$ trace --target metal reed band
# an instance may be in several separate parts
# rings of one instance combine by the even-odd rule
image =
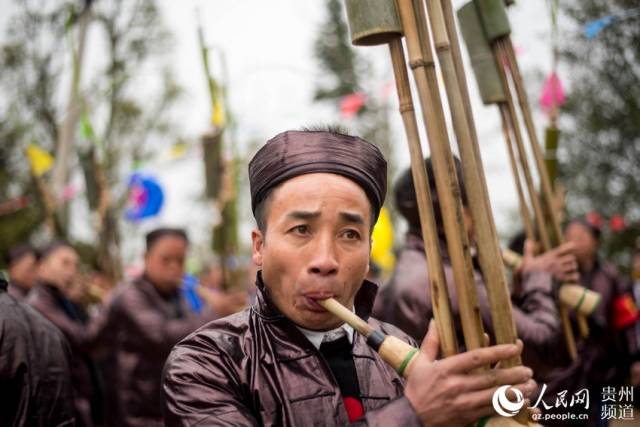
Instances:
[[[378,351],[383,342],[385,338],[385,335],[379,331],[375,330],[367,337],[367,344],[371,347],[376,351]]]

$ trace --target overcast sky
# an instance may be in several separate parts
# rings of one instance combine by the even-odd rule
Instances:
[[[252,142],[265,141],[277,133],[314,123],[339,121],[339,116],[329,108],[312,102],[315,81],[319,75],[312,49],[313,42],[324,19],[325,5],[324,0],[159,0],[166,25],[173,33],[175,42],[170,53],[178,81],[187,91],[178,113],[183,132],[194,142],[208,128],[210,121],[210,106],[196,36],[197,18],[202,24],[216,74],[220,75],[219,52],[223,52],[227,65],[230,108],[238,123],[236,140],[242,151]],[[146,230],[161,224],[187,227],[195,242],[206,244],[211,223],[211,211],[201,200],[204,179],[200,153],[196,150],[178,162],[159,161],[148,164],[145,170],[156,175],[166,189],[166,206],[160,216],[139,226],[127,226],[126,236],[141,236]],[[504,233],[513,228],[517,204],[496,107],[482,107],[472,75],[468,73],[470,89],[490,194],[499,232]],[[519,53],[518,58],[525,76],[532,70],[548,71],[550,62],[549,34],[550,24],[546,1],[521,1],[509,9],[514,44]],[[375,81],[368,86],[376,90],[393,79],[386,47],[357,48],[373,64]],[[391,119],[396,158],[401,169],[408,166],[409,160],[399,114],[393,113]],[[243,237],[247,243],[251,217],[247,206],[248,195],[242,194],[244,224]],[[141,238],[135,238],[138,243],[126,249],[129,254],[139,253]],[[546,123],[544,117],[539,116],[536,124],[540,135]],[[394,91],[389,98],[392,111],[398,110]],[[0,0],[4,11],[11,11],[10,0]],[[529,81],[530,93],[537,95],[541,90]],[[5,26],[7,14],[0,18],[0,25]],[[464,1],[454,0],[454,8],[462,5]],[[428,153],[427,142],[423,140],[423,152]]]
[[[205,30],[207,42],[225,53],[229,76],[229,92],[231,108],[239,123],[238,139],[242,145],[249,140],[264,141],[281,131],[323,121],[335,122],[340,118],[332,111],[312,101],[315,79],[318,73],[311,46],[324,19],[325,6],[322,0],[273,0],[269,1],[211,0],[161,1],[166,21],[176,36],[175,65],[182,83],[189,90],[189,102],[184,112],[183,122],[189,134],[196,136],[207,128],[209,117],[209,101],[201,68],[195,29],[196,12]],[[500,232],[511,230],[517,203],[496,107],[484,107],[480,102],[475,83],[469,73],[469,84],[492,203]],[[525,75],[533,69],[547,70],[550,64],[549,37],[550,23],[546,1],[519,1],[509,10],[513,31],[512,38],[519,53],[519,61]],[[202,191],[201,170],[185,161],[183,165],[162,169],[170,192],[170,205],[159,221],[181,224],[187,221],[195,231],[190,200]],[[358,48],[358,52],[370,59],[375,68],[376,88],[393,79],[386,47]],[[408,167],[409,160],[399,114],[391,114],[397,160],[402,167]],[[390,98],[393,112],[398,110],[394,92]],[[539,117],[537,125],[540,134],[545,124],[544,117]],[[453,1],[456,8],[465,2]],[[537,94],[540,89],[534,87],[530,92]],[[207,222],[206,213],[200,220]],[[425,140],[423,151],[428,152]]]

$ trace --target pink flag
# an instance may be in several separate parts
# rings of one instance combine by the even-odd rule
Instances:
[[[63,201],[68,201],[74,198],[78,192],[77,188],[74,184],[70,183],[63,189],[61,197]]]
[[[340,111],[343,118],[348,120],[354,117],[359,111],[363,106],[366,99],[366,95],[361,92],[357,92],[352,94],[344,96],[341,100],[340,105]]]
[[[541,96],[539,101],[540,105],[543,110],[550,111],[554,106],[559,107],[563,105],[565,101],[565,95],[561,81],[555,72],[554,72],[549,75],[544,84]]]

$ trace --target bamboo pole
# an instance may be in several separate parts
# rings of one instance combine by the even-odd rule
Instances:
[[[411,0],[396,0],[409,51],[409,63],[416,82],[433,163],[434,174],[442,211],[442,215],[449,254],[452,264],[461,320],[466,347],[470,350],[484,347],[484,331],[477,296],[468,240],[465,230],[460,192],[453,159],[446,128],[433,57],[425,26],[418,27]]]
[[[458,346],[455,333],[455,327],[451,311],[447,284],[443,269],[439,242],[430,191],[420,141],[402,43],[401,38],[390,40],[389,45],[401,114],[409,148],[412,174],[415,190],[428,270],[433,310],[444,356],[447,357],[458,353]]]
[[[496,40],[496,43],[504,53],[507,61],[514,85],[527,132],[531,148],[540,178],[540,183],[542,196],[547,215],[551,223],[552,231],[555,237],[553,243],[560,244],[564,243],[564,239],[555,207],[555,199],[554,194],[545,163],[543,154],[536,133],[528,100],[523,81],[510,37],[509,36]],[[583,337],[587,337],[589,333],[588,323],[586,318],[583,314],[577,313],[576,316],[579,329]]]
[[[501,254],[489,199],[484,195],[488,193],[481,171],[482,167],[480,160],[476,157],[474,147],[478,143],[473,138],[468,117],[466,108],[455,67],[442,7],[441,0],[430,0],[427,4],[429,11],[428,15],[438,58],[441,68],[452,119],[460,154],[466,190],[469,200],[469,207],[473,221],[479,259],[487,290],[496,340],[497,344],[516,343],[517,333],[512,313],[512,307],[509,288],[503,264],[500,260]],[[506,368],[522,364],[518,356],[503,363]],[[417,0],[415,12],[417,16],[424,15],[423,0]]]
[[[499,45],[495,44],[492,46],[498,65],[498,70],[505,92],[507,111],[507,121],[514,134],[516,146],[526,185],[535,215],[535,219],[541,241],[545,251],[551,249],[551,243],[549,237],[547,228],[544,221],[544,215],[534,183],[530,168],[526,151],[520,130],[520,126],[510,89],[508,83],[507,76],[503,64],[505,55]]]
[[[503,103],[498,104],[501,120],[503,135],[507,149],[509,159],[516,189],[519,203],[520,212],[527,238],[532,241],[535,241],[535,233],[529,209],[525,197],[513,146],[513,142],[511,138],[510,131],[507,120],[507,113],[505,104]]]
[[[547,251],[551,249],[551,244],[540,203],[540,199],[535,189],[524,145],[520,131],[520,127],[514,105],[505,70],[503,65],[505,56],[499,44],[495,43],[493,46],[495,56],[498,63],[498,69],[505,91],[507,102],[508,115],[507,116],[509,123],[514,132],[516,144],[519,153],[520,163],[523,171],[531,202],[534,208],[535,216],[539,234],[543,247],[543,251]],[[573,361],[577,358],[577,354],[574,333],[571,324],[567,308],[561,303],[559,303],[559,312],[568,352]]]
[[[516,92],[534,157],[540,178],[541,189],[542,195],[546,203],[547,212],[552,226],[552,231],[556,236],[558,244],[562,242],[562,233],[558,218],[554,206],[554,195],[544,161],[544,156],[541,150],[533,122],[532,116],[522,78],[511,41],[509,36],[496,41],[502,45],[501,48],[505,54]]]

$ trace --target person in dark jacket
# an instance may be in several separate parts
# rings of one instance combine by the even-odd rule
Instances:
[[[36,272],[37,254],[34,248],[26,244],[22,244],[14,247],[9,250],[6,256],[5,263],[6,263],[9,276],[9,284],[8,293],[19,299],[24,299],[35,284],[36,278]]]
[[[574,244],[580,272],[580,285],[599,293],[601,297],[600,301],[593,314],[588,317],[589,337],[577,336],[577,359],[572,361],[565,354],[565,364],[552,372],[546,380],[548,387],[545,394],[545,400],[552,403],[558,393],[568,390],[567,396],[584,389],[589,390],[590,400],[590,410],[589,419],[569,422],[548,423],[552,425],[583,426],[605,425],[602,419],[603,393],[603,387],[618,388],[626,383],[630,367],[630,355],[638,351],[633,325],[637,315],[630,289],[630,283],[618,273],[617,269],[598,254],[601,230],[598,224],[586,218],[580,217],[570,221],[564,231],[566,240]],[[575,317],[572,312],[573,330],[578,330]],[[553,408],[557,412],[566,412],[565,408]]]
[[[491,396],[500,384],[517,384],[527,397],[535,387],[529,368],[519,367],[488,373],[471,373],[475,367],[505,358],[520,351],[517,345],[496,346],[472,351],[435,362],[439,344],[436,327],[432,327],[405,381],[366,344],[365,339],[320,306],[315,300],[333,297],[372,325],[411,344],[416,343],[399,329],[369,317],[377,286],[365,279],[369,265],[370,235],[386,194],[386,162],[377,148],[364,140],[332,130],[283,132],[267,142],[249,163],[252,208],[258,227],[252,231],[252,258],[260,269],[257,274],[258,300],[252,307],[232,316],[210,323],[181,341],[171,353],[164,369],[164,401],[165,421],[167,426],[196,425],[332,426],[353,423],[361,425],[446,426],[467,424],[491,413]]]
[[[521,267],[514,275],[514,283],[512,287],[513,314],[518,336],[524,343],[523,359],[525,364],[533,368],[538,377],[553,368],[545,360],[561,334],[558,312],[554,301],[551,271],[555,271],[561,280],[577,280],[575,257],[567,253],[570,244],[538,257],[533,257],[533,246],[528,243]],[[395,184],[395,204],[402,216],[407,220],[409,228],[390,281],[383,288],[374,312],[380,318],[399,327],[418,341],[427,329],[428,321],[433,315],[428,272],[421,232],[414,186],[411,170],[406,169]],[[442,261],[454,318],[459,315],[453,271],[447,252],[439,200],[431,159],[427,158],[425,162],[438,234],[440,238]],[[460,161],[455,157],[457,177],[462,189],[461,193],[467,231],[472,248],[476,286],[482,319],[488,333],[492,334],[493,326],[486,287],[475,256],[473,223],[469,212]],[[458,343],[464,343],[461,327],[457,332]]]
[[[0,273],[0,426],[73,426],[75,419],[69,366],[70,350],[67,342],[58,329],[32,308],[18,300],[7,292],[8,283]]]
[[[76,423],[80,426],[101,425],[103,415],[103,399],[100,374],[94,361],[93,354],[101,340],[101,334],[105,332],[106,314],[103,310],[95,319],[89,319],[81,308],[71,301],[66,293],[76,278],[79,260],[78,254],[68,242],[58,241],[52,243],[42,250],[37,269],[37,284],[31,291],[26,301],[59,329],[67,339],[71,347],[71,380],[74,392],[74,400],[76,411]]]
[[[109,328],[113,337],[109,346],[114,353],[113,372],[109,372],[108,423],[115,426],[162,426],[161,379],[163,366],[172,347],[179,341],[205,323],[220,316],[208,304],[204,304],[199,314],[190,310],[180,288],[183,278],[188,241],[186,233],[182,229],[160,228],[149,233],[146,238],[145,268],[142,276],[116,290],[109,308]],[[227,298],[221,305],[226,306],[224,310],[235,309],[245,302],[245,295],[223,296],[218,298]]]

